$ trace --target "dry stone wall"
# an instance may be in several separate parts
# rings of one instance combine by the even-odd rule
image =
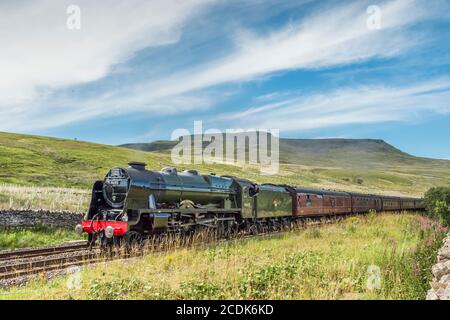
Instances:
[[[83,214],[79,213],[65,212],[58,212],[42,210],[32,211],[34,210],[0,210],[0,227],[9,228],[24,227],[31,227],[39,225],[43,225],[53,227],[72,229],[82,220]]]
[[[439,250],[437,260],[438,262],[432,267],[433,279],[431,284],[431,288],[428,292],[427,296],[427,300],[450,300],[450,233],[444,240],[443,247]]]

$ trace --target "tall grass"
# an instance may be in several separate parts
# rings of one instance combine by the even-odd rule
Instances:
[[[199,246],[184,247],[175,245],[162,252],[154,252],[141,258],[101,263],[96,266],[85,267],[80,274],[80,287],[68,289],[68,278],[60,278],[49,283],[45,280],[35,281],[24,289],[13,288],[7,291],[0,292],[0,296],[11,298],[78,299],[424,299],[430,278],[430,269],[445,231],[441,226],[427,218],[412,214],[373,214],[363,217],[353,217],[332,225],[289,232],[282,235]]]
[[[36,210],[40,209],[54,211],[64,211],[81,212],[88,207],[88,201],[90,198],[90,193],[86,190],[70,188],[42,187],[24,186],[0,184],[0,209]]]

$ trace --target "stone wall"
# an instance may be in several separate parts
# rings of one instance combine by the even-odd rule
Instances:
[[[450,300],[450,233],[444,240],[444,246],[439,250],[437,259],[438,263],[433,266],[432,271],[434,277],[431,284],[431,288],[428,292],[427,296],[427,300]]]
[[[83,214],[79,213],[65,212],[57,212],[42,210],[35,211],[29,210],[0,210],[0,227],[14,228],[17,227],[32,227],[38,225],[44,225],[54,227],[72,229],[82,220]]]

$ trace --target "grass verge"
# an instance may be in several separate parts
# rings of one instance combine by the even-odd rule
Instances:
[[[57,228],[52,228],[44,226],[38,226],[33,228],[13,229],[0,229],[0,250],[12,249],[28,247],[36,247],[60,244],[67,241],[74,240],[81,240],[84,239],[72,230],[69,230]]]
[[[367,216],[352,217],[333,225],[290,232],[277,237],[252,239],[197,248],[184,249],[149,255],[139,259],[110,262],[84,268],[78,276],[79,285],[73,286],[74,275],[53,280],[37,279],[24,288],[11,288],[0,292],[0,298],[27,299],[424,299],[431,276],[431,266],[446,230],[428,218],[415,214],[372,214]]]

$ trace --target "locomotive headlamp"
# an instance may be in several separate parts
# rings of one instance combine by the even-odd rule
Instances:
[[[83,226],[81,224],[77,224],[75,228],[75,232],[80,235],[82,234],[84,230],[83,231]]]
[[[124,213],[122,217],[122,221],[127,222],[128,221],[128,217],[127,213]]]
[[[108,238],[112,238],[114,235],[114,228],[110,226],[108,226],[105,228],[105,232],[104,232],[106,237]]]

